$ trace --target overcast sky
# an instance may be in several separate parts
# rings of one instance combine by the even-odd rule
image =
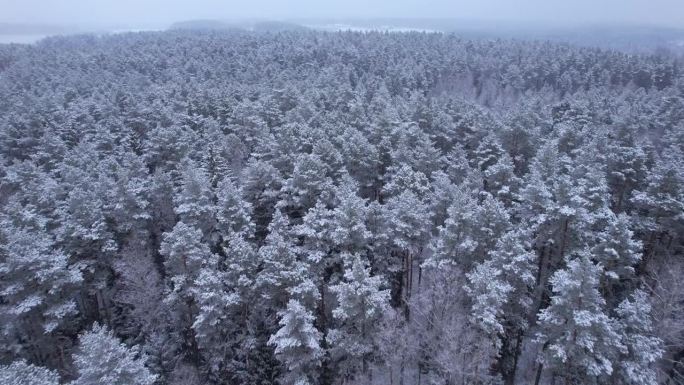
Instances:
[[[260,18],[271,19],[314,18],[374,18],[378,17],[399,18],[431,17],[482,20],[531,21],[553,23],[632,23],[684,27],[684,0],[0,0],[0,21],[5,22],[98,25],[125,24],[160,24],[183,20],[203,18],[218,19]]]

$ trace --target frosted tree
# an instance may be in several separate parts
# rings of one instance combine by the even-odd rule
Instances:
[[[138,346],[129,347],[119,341],[117,337],[105,327],[95,324],[91,330],[85,332],[79,336],[79,348],[73,355],[74,364],[78,373],[78,377],[71,385],[109,384],[114,385],[153,385],[158,377],[150,373],[145,364],[147,358],[141,354]]]
[[[54,242],[48,234],[23,228],[12,227],[9,223],[3,221],[0,236],[3,240],[3,244],[0,248],[0,272],[2,276],[1,292],[4,302],[5,314],[11,318],[17,317],[19,319],[26,317],[41,324],[45,332],[51,332],[61,323],[63,318],[76,312],[76,307],[72,296],[74,288],[82,282],[81,274],[75,266],[70,266],[67,258],[62,251],[55,247]]]
[[[478,146],[473,152],[474,159],[473,160],[474,164],[473,166],[478,168],[483,172],[498,162],[500,157],[506,152],[501,145],[495,133],[490,131],[485,137],[483,137]]]
[[[280,172],[272,165],[264,161],[259,161],[251,159],[243,171],[242,180],[242,190],[243,198],[253,206],[252,218],[255,223],[255,234],[260,240],[265,237],[275,209],[274,208],[279,199],[281,187],[283,182]]]
[[[578,255],[569,260],[565,269],[558,270],[551,278],[553,292],[550,305],[539,313],[538,318],[540,331],[537,339],[544,344],[539,371],[546,364],[552,371],[551,376],[564,378],[568,383],[598,384],[603,382],[616,371],[619,354],[626,349],[621,340],[618,326],[605,312],[605,301],[598,290],[601,267],[596,265],[585,255]]]
[[[32,365],[22,360],[12,362],[10,365],[0,365],[0,382],[4,385],[59,385],[59,375],[55,372],[46,368]]]
[[[275,347],[275,354],[286,370],[282,379],[284,385],[304,385],[317,383],[317,375],[323,354],[320,344],[322,334],[313,325],[314,315],[295,299],[289,301],[285,310],[279,312],[280,320],[280,329],[269,339],[268,344]]]
[[[4,346],[3,350],[13,347],[21,351],[23,347],[14,345],[15,338],[31,342],[24,346],[29,348],[27,353],[39,362],[46,360],[53,349],[57,347],[57,342],[52,339],[52,333],[77,313],[75,298],[77,290],[83,279],[79,268],[71,264],[67,256],[57,245],[54,240],[41,225],[44,219],[28,208],[23,212],[24,224],[14,224],[5,217],[0,220],[0,302],[1,338]]]
[[[499,157],[494,164],[487,167],[483,172],[485,189],[504,203],[509,207],[515,202],[519,200],[518,193],[520,187],[521,181],[514,173],[514,165],[510,156],[504,152]]]
[[[611,215],[608,190],[600,163],[596,162],[595,156],[584,154],[581,160],[575,161],[567,155],[559,154],[558,145],[555,140],[550,140],[539,150],[530,167],[530,171],[526,177],[526,185],[521,191],[521,203],[516,210],[524,222],[533,229],[533,246],[539,258],[539,277],[537,286],[536,301],[538,307],[548,301],[548,282],[553,272],[559,269],[567,256],[573,253],[588,251],[600,241],[598,235],[605,227]]]
[[[471,316],[467,310],[468,296],[464,289],[466,277],[456,263],[444,262],[436,266],[425,262],[423,269],[423,282],[420,288],[411,299],[411,318],[403,332],[394,337],[403,341],[394,344],[408,344],[408,349],[394,352],[390,357],[394,362],[399,361],[399,374],[401,383],[403,377],[408,377],[408,369],[417,369],[418,376],[430,382],[441,383],[495,383],[496,377],[491,375],[490,371],[498,351],[492,338],[479,331],[477,327],[473,325]]]
[[[97,152],[90,143],[82,143],[73,148],[67,159],[60,164],[61,182],[64,186],[68,186],[67,195],[61,199],[61,206],[59,212],[61,216],[61,228],[58,234],[60,239],[74,254],[78,254],[88,264],[103,267],[109,264],[107,258],[117,247],[108,216],[108,205],[107,198],[114,187],[109,169],[110,165],[106,161],[97,162],[98,157],[93,154]],[[108,279],[101,274],[107,269],[98,269],[95,280],[101,280]]]
[[[483,182],[481,172],[478,168],[471,166],[468,160],[468,155],[465,149],[460,144],[456,144],[445,156],[445,160],[444,171],[452,182],[457,185],[465,185],[471,188],[483,189]]]
[[[465,271],[469,271],[476,263],[484,261],[488,251],[493,250],[497,240],[510,228],[510,218],[505,206],[499,201],[487,195],[480,204],[472,191],[464,189],[459,189],[452,204],[447,210],[447,218],[443,226],[439,227],[438,234],[431,245],[432,252],[431,261],[457,261]]]
[[[654,336],[653,324],[650,300],[644,291],[636,290],[631,296],[620,303],[616,310],[622,342],[627,347],[626,352],[620,357],[618,368],[614,377],[618,379],[618,383],[628,385],[650,385],[658,383],[654,364],[663,356],[663,341]]]
[[[593,258],[603,266],[603,272],[606,278],[602,285],[606,295],[612,297],[615,293],[615,289],[619,287],[620,281],[628,280],[633,278],[635,274],[635,267],[641,259],[641,242],[634,239],[633,233],[630,229],[630,218],[625,214],[620,214],[616,216],[612,216],[607,228],[599,235],[600,240],[596,246],[592,249]]]
[[[195,280],[193,292],[197,305],[197,313],[192,327],[196,334],[198,346],[211,375],[215,379],[236,374],[235,365],[239,366],[244,342],[249,336],[247,324],[251,305],[256,298],[253,288],[258,267],[256,255],[252,245],[246,241],[238,234],[234,234],[229,238],[224,251],[226,260],[216,265],[209,265],[202,268]]]
[[[413,124],[406,125],[402,124],[393,130],[392,135],[396,137],[396,141],[391,152],[392,163],[396,165],[406,165],[416,172],[420,173],[428,177],[439,168],[439,163],[441,158],[441,154],[434,146],[428,135],[417,126]]]
[[[164,234],[164,239],[160,248],[160,254],[164,256],[164,263],[167,286],[164,301],[174,310],[178,318],[178,326],[184,335],[183,339],[193,357],[197,360],[198,348],[195,333],[191,326],[197,313],[197,302],[196,298],[197,280],[202,268],[216,266],[216,256],[211,253],[207,245],[202,242],[202,234],[201,230],[191,227],[182,222],[178,222],[172,231]]]
[[[309,264],[298,258],[298,249],[293,241],[288,219],[279,209],[275,214],[273,220],[269,226],[269,234],[266,238],[264,245],[259,248],[258,255],[260,266],[256,279],[256,285],[260,290],[261,296],[269,305],[281,310],[287,303],[293,290],[304,290],[298,298],[304,300],[309,305],[317,299],[319,293],[311,285]],[[310,290],[305,290],[301,285],[305,285]]]
[[[411,192],[419,196],[425,197],[429,194],[430,184],[428,177],[422,172],[413,170],[408,164],[399,164],[390,168],[386,177],[386,183],[382,192],[382,198],[386,199],[397,196],[406,191]]]
[[[210,180],[206,172],[192,160],[186,158],[182,163],[181,174],[181,186],[174,198],[174,209],[181,221],[202,231],[204,240],[210,240],[216,225],[216,207],[214,194]]]
[[[302,217],[307,210],[315,205],[319,199],[327,200],[331,194],[332,186],[332,180],[326,176],[325,166],[316,155],[302,154],[296,160],[291,178],[285,180],[282,190],[282,199],[278,203],[278,207],[293,218],[297,219]]]
[[[372,144],[368,140],[362,133],[353,128],[347,128],[340,137],[341,142],[341,151],[347,172],[357,181],[362,191],[366,194],[371,194],[376,182],[377,174],[380,160],[377,148]]]
[[[443,225],[447,218],[447,211],[459,193],[459,187],[453,184],[450,177],[444,172],[440,170],[432,174],[430,201],[431,210],[433,213],[433,228],[435,229]]]
[[[323,276],[324,270],[339,263],[339,259],[335,252],[335,244],[331,233],[336,229],[333,225],[333,211],[320,201],[315,206],[308,210],[306,214],[302,219],[302,225],[294,226],[292,230],[294,234],[301,239],[301,249],[305,258],[315,271],[314,275],[319,276]]]
[[[254,231],[254,224],[252,223],[251,216],[252,209],[251,204],[243,200],[241,191],[227,176],[218,183],[216,195],[217,195],[217,209],[216,214],[217,218],[217,229],[222,237],[229,237],[234,233],[243,233],[248,236],[252,235]]]
[[[350,252],[362,251],[368,244],[371,234],[366,227],[367,215],[367,201],[357,195],[358,187],[354,180],[347,176],[342,178],[340,186],[336,188],[335,193],[337,203],[332,211],[332,216],[330,226],[331,229],[330,236],[333,243],[337,249]]]
[[[206,264],[211,264],[215,258],[211,253],[206,245],[202,241],[202,234],[200,230],[192,227],[182,222],[178,222],[172,230],[164,234],[164,240],[161,245],[160,252],[165,258],[164,262],[165,272],[169,281],[172,292],[182,298],[189,298],[191,295],[191,289],[194,284],[193,282],[202,266]]]
[[[634,190],[638,188],[643,188],[648,170],[646,166],[647,158],[646,151],[638,144],[637,137],[636,127],[632,124],[625,122],[611,131],[616,136],[616,140],[608,142],[606,149],[607,182],[611,190],[612,202],[612,206],[616,212],[621,212],[626,208],[630,208],[629,198]]]
[[[107,209],[108,215],[115,224],[114,229],[118,234],[129,234],[134,233],[138,235],[143,234],[147,231],[151,217],[149,196],[150,186],[147,170],[142,158],[133,154],[126,153],[116,165],[111,188],[107,197]]]
[[[235,315],[231,308],[239,304],[240,300],[237,295],[227,290],[226,274],[211,265],[200,270],[194,282],[193,295],[197,309],[192,325],[199,352],[204,359],[210,378],[218,378],[226,372],[226,367],[231,357],[231,335],[235,327],[233,324]]]
[[[143,336],[147,337],[166,329],[166,324],[169,320],[171,312],[164,302],[164,291],[165,287],[160,275],[160,270],[153,257],[155,251],[142,249],[137,243],[130,243],[120,251],[120,255],[114,266],[118,278],[114,286],[115,290],[113,301],[120,312],[114,320],[114,324],[122,338],[131,338],[131,336]]]
[[[380,322],[389,305],[389,290],[380,289],[384,282],[380,276],[371,276],[370,269],[364,263],[358,255],[346,255],[347,265],[342,282],[330,287],[331,292],[337,296],[337,305],[332,312],[336,325],[326,337],[332,348],[333,360],[341,360],[341,374],[345,377],[352,377],[357,373],[368,374],[368,364],[378,357],[379,348],[377,338]]]
[[[384,230],[382,234],[387,239],[392,259],[387,262],[390,266],[384,267],[394,276],[394,283],[397,287],[393,289],[394,295],[393,302],[404,307],[406,316],[409,316],[408,300],[410,299],[415,266],[414,259],[420,255],[429,237],[430,222],[429,207],[417,195],[409,190],[405,190],[400,195],[391,198],[383,208],[383,220]]]
[[[294,175],[294,171],[295,165],[304,154],[309,154],[313,143],[312,132],[312,128],[306,124],[296,123],[291,123],[270,129],[270,135],[261,136],[258,147],[255,150],[259,158],[267,161],[287,177]],[[326,168],[321,163],[320,168]]]
[[[514,383],[518,361],[521,354],[524,334],[528,329],[528,317],[533,308],[534,291],[537,271],[536,256],[530,249],[528,242],[530,237],[528,232],[519,230],[511,230],[501,237],[487,260],[477,266],[467,275],[468,279],[467,292],[472,299],[471,312],[475,324],[490,338],[500,351],[495,368],[506,384]]]
[[[174,211],[174,204],[173,200],[174,194],[174,187],[170,174],[157,169],[154,174],[150,176],[149,195],[150,207],[149,209],[151,217],[148,230],[155,241],[151,248],[158,249],[163,233],[172,229],[176,222],[176,215]]]
[[[203,118],[198,122],[192,124],[198,126],[202,136],[198,143],[203,149],[199,163],[206,172],[212,187],[216,187],[223,178],[230,176],[231,172],[230,162],[232,157],[231,150],[238,152],[241,150],[239,147],[231,148],[230,145],[241,144],[234,142],[228,142],[226,136],[222,131],[218,121],[212,118]]]
[[[684,205],[684,188],[682,188],[684,176],[681,165],[684,158],[684,152],[675,145],[665,149],[648,176],[644,191],[634,191],[632,201],[640,215],[635,222],[639,230],[646,232],[648,236],[644,244],[644,257],[646,264],[658,256],[669,255],[672,251],[673,246],[678,244],[681,240],[681,236],[684,226],[681,215]]]
[[[533,107],[533,101],[518,110],[511,111],[505,124],[498,133],[502,147],[511,155],[515,168],[516,175],[521,175],[526,172],[529,165],[529,161],[533,156],[539,144],[539,134],[540,126],[544,123],[541,116]]]
[[[325,138],[326,133],[321,132],[320,134],[321,138],[317,138],[312,147],[312,154],[317,156],[326,167],[327,169],[326,176],[334,180],[338,180],[343,173],[344,169],[344,160],[340,152],[331,141]]]
[[[502,273],[500,269],[494,266],[489,260],[478,265],[471,272],[467,274],[468,282],[466,290],[472,301],[472,312],[474,321],[486,334],[496,336],[504,333],[504,329],[500,319],[503,315],[503,306],[508,300],[508,296],[513,290],[511,285],[501,278]]]

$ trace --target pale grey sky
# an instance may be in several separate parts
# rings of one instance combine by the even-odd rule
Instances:
[[[397,18],[453,18],[483,20],[530,21],[553,23],[631,23],[684,27],[684,0],[356,0],[98,0],[0,0],[0,22],[106,25],[113,24],[160,24],[183,20],[203,18],[218,19],[258,18],[271,19],[308,18],[374,18],[378,17]]]

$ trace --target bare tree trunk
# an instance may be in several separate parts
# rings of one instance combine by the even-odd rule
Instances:
[[[543,368],[543,364],[541,363],[539,363],[537,368],[534,385],[539,385]]]
[[[522,340],[523,336],[521,332],[516,339],[515,353],[513,361],[513,366],[511,374],[511,381],[510,385],[514,385],[515,383],[515,379],[517,371],[517,367],[522,348]]]
[[[400,378],[399,385],[404,385],[404,381],[405,367],[404,359],[403,356],[400,365]]]
[[[562,261],[565,253],[565,251],[567,244],[567,234],[569,225],[569,221],[570,220],[566,219],[564,221],[563,220],[559,251],[558,260],[558,261]]]
[[[422,267],[423,266],[419,265],[418,270],[418,285],[420,291],[420,288],[422,280]]]
[[[518,360],[521,352],[522,334],[519,330],[515,330],[507,326],[505,336],[502,340],[502,345],[500,357],[497,360],[493,369],[501,375],[505,385],[514,385],[517,368]]]
[[[402,303],[404,311],[405,319],[408,321],[410,318],[410,312],[409,308],[410,294],[410,252],[404,252],[403,261],[403,294]]]
[[[111,330],[112,327],[112,321],[110,316],[110,312],[108,308],[107,302],[105,299],[101,289],[97,289],[95,293],[96,295],[96,299],[98,307],[98,313],[102,319]]]

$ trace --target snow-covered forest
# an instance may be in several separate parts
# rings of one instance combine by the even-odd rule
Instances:
[[[552,43],[505,40],[463,40],[449,33],[169,31],[46,39],[34,45],[0,45],[0,384],[5,385],[240,385],[382,385],[563,384],[675,385],[684,383],[684,66],[680,59],[664,54],[645,56]]]

